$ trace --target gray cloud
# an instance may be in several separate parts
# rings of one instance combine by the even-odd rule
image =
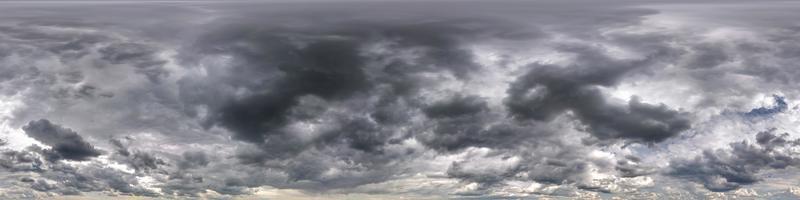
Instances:
[[[416,115],[423,105],[415,99],[419,91],[423,73],[448,73],[459,79],[468,79],[470,72],[479,68],[463,45],[465,39],[486,38],[490,35],[510,28],[493,29],[496,25],[478,20],[438,20],[430,23],[409,23],[341,22],[338,26],[289,29],[264,25],[268,31],[234,28],[207,35],[206,43],[195,44],[200,52],[212,55],[230,55],[241,59],[233,66],[239,70],[230,80],[222,80],[228,86],[248,90],[244,98],[232,99],[224,103],[207,102],[215,112],[209,122],[232,131],[238,140],[255,143],[260,150],[242,152],[238,157],[245,163],[259,164],[286,170],[288,180],[296,183],[297,187],[323,189],[348,187],[385,180],[395,174],[390,170],[402,166],[398,161],[413,158],[417,150],[395,150],[410,134],[399,129],[410,125],[407,117]],[[310,140],[301,138],[287,126],[298,123],[317,123],[324,118],[327,122],[319,126],[329,129],[319,131],[317,138]],[[386,55],[367,57],[370,45],[385,43],[389,49],[415,52],[410,60]],[[332,157],[353,162],[342,167],[345,173],[331,177],[324,175],[331,167]],[[344,104],[344,109],[354,111],[352,115],[338,114],[336,119],[329,120],[325,115],[333,104]],[[461,109],[460,105],[436,110],[435,105],[423,111],[432,114],[438,112],[452,112],[448,109]],[[254,46],[229,46],[243,39]],[[379,97],[377,102],[359,100]],[[253,77],[252,81],[242,81],[242,77]],[[254,37],[239,37],[240,34],[248,34]],[[276,166],[269,165],[275,162],[283,163]],[[475,101],[473,96],[465,101]],[[303,181],[316,182],[309,185]],[[502,132],[501,127],[493,132]],[[363,112],[368,116],[356,114]],[[221,49],[216,43],[223,44]]]
[[[200,151],[197,151],[193,152],[184,152],[183,155],[184,161],[178,165],[182,168],[191,168],[202,167],[206,166],[210,162],[208,157],[205,153],[205,152]]]
[[[71,166],[57,160],[48,159],[48,151],[37,146],[32,146],[20,151],[3,151],[3,156],[0,160],[3,169],[13,173],[23,173],[24,177],[20,179],[20,182],[34,190],[42,192],[59,194],[64,195],[79,195],[85,192],[108,191],[112,191],[127,195],[152,196],[157,196],[156,192],[141,187],[135,177],[117,170],[93,163],[85,166],[77,167]],[[30,177],[31,172],[37,175]]]
[[[800,141],[796,140],[788,140],[789,133],[776,135],[773,130],[759,132],[756,136],[756,143],[754,144],[744,141],[731,143],[729,149],[705,150],[703,154],[692,159],[679,159],[671,161],[669,175],[702,183],[708,189],[714,191],[725,191],[737,189],[744,185],[753,184],[763,179],[759,176],[759,172],[770,169],[782,169],[799,165],[797,156],[785,150],[789,148],[794,148],[800,145]]]
[[[657,106],[643,103],[636,97],[630,100],[627,105],[617,105],[608,101],[600,92],[597,87],[603,86],[608,87],[614,86],[627,73],[634,70],[642,70],[663,57],[659,54],[649,55],[644,59],[631,61],[617,60],[608,57],[598,50],[590,47],[567,47],[566,51],[576,53],[578,57],[574,66],[559,66],[534,64],[529,72],[512,83],[505,101],[511,115],[519,119],[532,119],[544,121],[551,120],[566,111],[572,111],[580,121],[587,126],[587,131],[599,139],[628,139],[633,141],[650,143],[662,141],[690,128],[690,123],[685,114],[671,109],[662,104]]]
[[[208,44],[199,44],[199,48],[212,47],[210,54],[230,54],[240,58],[245,62],[235,66],[240,70],[228,84],[235,87],[243,87],[254,92],[252,96],[232,101],[222,105],[213,121],[234,131],[239,139],[259,143],[287,122],[286,116],[291,108],[297,105],[300,97],[306,95],[313,95],[328,101],[335,101],[350,98],[359,93],[371,92],[371,85],[390,84],[395,94],[404,95],[420,86],[409,85],[414,73],[446,70],[459,77],[465,76],[469,70],[476,68],[471,56],[459,43],[460,38],[473,38],[492,30],[490,23],[478,21],[444,21],[432,23],[384,25],[368,22],[342,22],[338,27],[324,27],[319,30],[294,30],[278,27],[267,27],[275,30],[268,32],[234,28],[210,34],[206,40]],[[376,66],[366,66],[370,59],[361,55],[367,42],[379,42],[387,39],[391,49],[401,50],[414,48],[422,51],[411,65],[402,60],[393,60],[381,69],[387,75],[379,74],[369,78],[365,71]],[[236,44],[236,42],[246,42],[253,45],[265,45],[248,47],[232,46],[220,48],[214,43],[229,44]],[[479,28],[469,29],[461,26],[470,23],[479,23]],[[237,36],[243,34],[249,34],[255,37],[243,38]],[[285,35],[304,35],[300,38],[292,38]],[[259,92],[268,88],[268,92]],[[299,42],[304,45],[293,44]]]
[[[452,99],[445,102],[438,102],[423,109],[423,111],[428,117],[433,118],[437,118],[456,117],[466,115],[470,115],[479,113],[488,109],[485,101],[482,101],[479,97],[471,96],[461,97],[463,96],[457,96]]]
[[[656,169],[653,167],[646,166],[641,160],[640,158],[633,156],[626,156],[625,159],[619,160],[617,164],[616,169],[621,175],[623,177],[637,177],[646,175],[651,174],[656,172]]]
[[[412,198],[435,194],[442,198],[560,197],[586,199],[598,196],[703,198],[707,192],[679,187],[687,182],[701,183],[717,195],[731,195],[755,189],[763,195],[762,173],[784,168],[791,175],[797,162],[790,150],[798,143],[791,134],[758,133],[754,142],[736,142],[719,149],[708,138],[726,144],[738,134],[728,132],[774,126],[791,133],[797,107],[792,103],[797,49],[797,29],[774,24],[767,28],[752,29],[744,19],[734,30],[712,17],[691,18],[692,9],[668,11],[685,4],[654,5],[650,3],[619,1],[456,2],[260,3],[255,2],[170,4],[132,3],[100,5],[89,4],[33,6],[22,4],[0,9],[0,110],[0,131],[5,131],[0,144],[0,185],[2,198],[95,194],[152,196],[159,198],[230,198],[289,193],[297,195],[396,195]],[[698,146],[711,149],[694,159],[680,159],[683,153],[697,151]],[[772,105],[758,106],[757,98],[774,94]],[[26,135],[52,148],[28,146]],[[750,19],[783,15],[754,13]],[[41,118],[56,120],[71,127],[65,128]]]
[[[56,124],[52,124],[49,120],[41,119],[40,120],[32,121],[22,128],[27,135],[43,143],[52,147],[52,151],[59,157],[57,159],[79,160],[80,161],[89,159],[101,155],[101,151],[96,149],[73,130],[61,126]]]
[[[116,138],[109,141],[116,150],[116,151],[112,158],[126,164],[131,167],[138,173],[146,173],[152,170],[158,170],[160,165],[168,165],[165,161],[159,158],[151,152],[138,150],[131,150],[130,145],[135,141],[127,136],[123,138]],[[186,163],[181,163],[181,166],[187,165],[191,165],[195,161],[190,161]],[[201,156],[199,155],[193,155],[196,153],[188,152],[189,156]]]
[[[136,71],[146,76],[150,81],[158,83],[162,79],[167,77],[170,74],[162,68],[167,61],[159,59],[155,53],[158,53],[158,49],[142,44],[136,43],[115,43],[97,50],[101,57],[101,59],[105,60],[113,64],[129,64],[136,68]]]

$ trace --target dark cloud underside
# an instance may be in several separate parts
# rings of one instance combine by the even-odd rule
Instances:
[[[74,131],[56,124],[52,124],[49,120],[41,119],[40,120],[32,121],[22,128],[27,135],[46,145],[52,146],[52,151],[60,158],[72,160],[86,160],[100,155],[101,153]]]

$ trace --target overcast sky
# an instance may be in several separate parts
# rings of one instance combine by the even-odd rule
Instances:
[[[800,3],[789,1],[644,1],[604,0],[349,2],[328,1],[284,2],[163,1],[159,2],[0,2],[0,199],[72,198],[235,199],[491,199],[513,198],[612,199],[800,198],[800,90]]]

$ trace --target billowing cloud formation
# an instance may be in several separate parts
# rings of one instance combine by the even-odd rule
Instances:
[[[615,197],[631,199],[664,198],[795,198],[799,190],[790,180],[797,177],[797,102],[796,81],[800,32],[793,21],[795,5],[766,1],[760,9],[749,9],[750,3],[729,3],[730,12],[705,9],[706,4],[626,2],[622,1],[424,2],[338,2],[274,3],[264,2],[60,3],[40,4],[6,3],[0,12],[0,198],[44,198],[62,195],[107,196],[130,195],[160,198],[283,198],[303,196],[318,198],[523,198],[556,197],[584,199]]]
[[[756,136],[756,144],[751,144],[745,141],[730,144],[730,149],[726,150],[705,150],[702,155],[692,159],[685,159],[675,160],[670,163],[671,167],[670,175],[684,178],[696,181],[702,182],[705,187],[713,191],[726,191],[736,189],[743,185],[755,183],[763,178],[758,177],[759,172],[766,169],[783,169],[789,167],[794,167],[800,164],[797,153],[793,148],[797,148],[800,144],[800,140],[788,140],[788,133],[778,135],[774,134],[774,129],[769,131],[759,132]]]
[[[41,119],[40,120],[32,121],[22,128],[27,135],[47,145],[51,146],[53,151],[57,157],[53,159],[85,160],[98,156],[102,153],[95,148],[74,131],[70,129],[59,126],[61,125],[52,124],[49,120]]]
[[[660,142],[690,128],[689,120],[682,113],[670,109],[663,105],[657,106],[643,103],[636,97],[629,101],[628,105],[615,105],[608,103],[596,86],[613,86],[629,71],[647,67],[653,58],[664,58],[658,54],[645,56],[644,60],[622,61],[612,60],[596,50],[586,47],[567,47],[568,52],[577,51],[576,63],[572,66],[560,67],[562,66],[540,65],[532,66],[530,71],[512,84],[508,92],[509,96],[506,103],[511,114],[520,119],[550,120],[567,110],[572,111],[587,127],[589,132],[599,139],[614,139],[618,138],[644,142]]]
[[[197,44],[202,51],[213,47],[211,54],[222,54],[240,57],[243,62],[233,67],[238,69],[228,82],[233,87],[240,87],[253,94],[220,105],[218,115],[211,119],[214,123],[230,129],[241,139],[262,144],[268,137],[280,137],[276,130],[289,123],[288,117],[292,108],[299,105],[301,97],[310,95],[326,101],[341,101],[378,90],[387,90],[376,86],[388,87],[387,101],[409,95],[420,87],[413,82],[419,73],[441,72],[450,73],[457,77],[467,76],[469,70],[477,68],[471,54],[459,45],[459,40],[475,39],[494,32],[505,31],[490,22],[472,21],[445,21],[417,24],[354,24],[344,23],[328,28],[290,29],[265,25],[266,30],[226,29],[208,36],[209,44]],[[363,55],[368,45],[383,45],[384,51],[409,51],[410,60],[390,57],[367,57]],[[370,44],[376,42],[385,42],[385,44]],[[300,38],[293,38],[299,35],[307,35]],[[242,81],[246,77],[253,80]],[[246,34],[250,37],[238,37]],[[463,27],[470,25],[477,28]],[[248,46],[237,45],[243,43]]]

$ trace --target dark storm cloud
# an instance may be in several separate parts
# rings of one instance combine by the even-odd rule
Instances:
[[[525,158],[532,163],[519,166],[520,171],[499,175],[489,175],[479,172],[461,172],[460,167],[452,167],[452,176],[463,180],[478,181],[483,185],[492,185],[524,172],[534,174],[523,179],[558,184],[584,183],[590,166],[600,165],[582,157],[580,151],[561,150],[562,144],[539,144],[553,141],[554,130],[550,130],[543,121],[511,121],[505,114],[489,108],[485,98],[472,95],[454,95],[441,101],[425,102],[418,97],[421,90],[435,87],[442,80],[429,75],[451,76],[458,81],[469,81],[482,69],[470,47],[474,43],[491,41],[514,42],[530,42],[548,35],[532,26],[504,20],[458,17],[426,20],[366,19],[336,21],[343,17],[322,17],[330,23],[293,23],[317,17],[303,16],[267,15],[266,19],[283,23],[254,22],[251,15],[218,20],[222,27],[205,34],[192,45],[186,48],[182,57],[182,63],[196,63],[215,55],[230,60],[229,70],[220,67],[208,68],[217,72],[212,84],[205,80],[182,80],[181,95],[185,102],[209,106],[211,112],[207,125],[221,127],[231,131],[236,139],[254,144],[253,148],[241,148],[236,157],[243,163],[286,172],[286,183],[263,183],[271,186],[315,190],[350,187],[383,181],[401,173],[398,169],[402,162],[419,155],[416,149],[402,150],[392,149],[406,139],[413,138],[439,153],[456,153],[474,146],[501,150],[513,155],[535,153],[537,146],[545,146],[561,153],[546,154],[550,163],[563,154],[573,155],[578,161],[564,161],[547,169],[564,171],[554,174],[536,170],[549,166],[543,157]],[[682,114],[665,107],[633,101],[627,106],[607,103],[602,95],[593,89],[588,89],[592,103],[598,102],[605,109],[582,108],[586,123],[608,135],[604,139],[626,137],[647,142],[660,141],[686,128],[681,126]],[[596,85],[610,86],[638,64],[646,65],[650,60],[631,63],[613,60],[592,50],[584,50],[579,47],[565,47],[565,51],[574,52],[585,63],[601,62],[601,69],[582,67],[597,75],[596,82],[572,87],[579,91]],[[287,126],[300,123],[317,124],[315,133],[298,133]],[[192,191],[199,184],[187,179],[175,182],[174,191]],[[610,121],[596,119],[629,113],[629,119]],[[417,115],[430,119],[424,124],[407,124]],[[637,131],[658,135],[655,139],[632,136]],[[332,110],[346,110],[352,113],[325,117]],[[656,123],[633,120],[644,117]],[[229,20],[236,20],[243,25],[230,25]],[[344,165],[332,160],[347,160]],[[301,135],[314,134],[311,139]],[[620,64],[622,69],[613,67]]]
[[[207,92],[227,87],[248,91],[240,97],[214,102],[205,102],[213,110],[209,122],[232,131],[236,139],[256,144],[257,148],[240,152],[237,157],[242,163],[255,164],[284,171],[287,183],[260,183],[278,187],[301,188],[308,190],[328,190],[334,188],[346,188],[384,181],[403,171],[397,171],[404,161],[413,159],[417,153],[411,149],[389,149],[410,137],[411,130],[402,130],[409,118],[417,114],[424,104],[415,99],[416,93],[427,84],[436,84],[434,79],[423,77],[424,73],[444,73],[460,79],[468,79],[470,72],[478,69],[472,54],[465,46],[470,39],[485,39],[495,32],[510,30],[514,27],[498,27],[488,22],[467,20],[412,23],[408,22],[336,22],[334,26],[325,26],[305,28],[288,28],[265,25],[259,29],[232,27],[205,35],[193,48],[202,55],[228,55],[234,58],[232,74],[219,81],[224,85],[211,85]],[[319,136],[309,141],[285,126],[300,122],[318,122],[331,104],[344,104],[346,109],[356,112],[365,112],[367,116],[343,114],[324,124],[329,130],[320,131]],[[426,111],[434,115],[463,115],[463,107],[487,107],[476,97],[468,97],[448,107],[436,108],[431,107]],[[413,52],[410,58],[399,58],[392,54],[376,55],[366,49],[379,43],[390,51]],[[192,101],[230,96],[225,93],[211,97],[201,94],[191,97]],[[219,188],[230,188],[236,191],[253,185],[233,185]],[[381,100],[374,104],[365,100],[376,97]],[[196,88],[181,94],[188,98]],[[491,132],[506,132],[495,127]],[[334,160],[348,160],[345,165]],[[327,175],[332,171],[340,171],[335,175]]]
[[[536,2],[400,3],[250,4],[134,5],[81,8],[73,6],[30,13],[64,13],[40,18],[3,18],[18,23],[0,24],[0,62],[0,91],[8,95],[25,95],[22,103],[32,110],[14,111],[17,120],[70,117],[70,126],[82,131],[88,139],[111,139],[111,154],[73,166],[57,158],[84,160],[98,156],[99,151],[71,130],[50,124],[70,136],[66,150],[33,148],[3,152],[0,162],[3,171],[31,173],[16,183],[45,193],[66,194],[101,191],[153,196],[197,198],[231,195],[249,194],[262,186],[325,193],[391,185],[374,191],[404,191],[407,178],[423,175],[457,179],[471,185],[463,192],[437,191],[449,195],[490,195],[495,191],[505,192],[511,181],[543,184],[542,191],[524,193],[565,195],[569,193],[630,191],[621,183],[659,171],[638,157],[612,158],[603,154],[622,151],[662,153],[663,148],[614,149],[621,142],[671,147],[672,139],[693,127],[689,112],[659,103],[646,92],[623,103],[605,93],[629,82],[635,86],[663,82],[661,75],[691,71],[702,89],[741,91],[746,84],[726,84],[717,80],[742,61],[751,67],[734,72],[738,75],[756,76],[768,81],[792,83],[794,71],[779,66],[793,66],[791,62],[775,62],[769,54],[789,58],[798,52],[793,37],[767,39],[782,43],[778,49],[758,47],[753,55],[723,43],[685,43],[682,31],[650,31],[641,17],[658,12],[618,1]],[[785,135],[758,134],[756,144],[732,145],[733,151],[709,151],[695,160],[674,160],[671,174],[719,191],[757,182],[761,169],[794,167],[794,158],[786,158],[779,149],[797,145]],[[769,116],[790,110],[785,100],[776,98],[776,105],[753,109],[745,115]],[[517,76],[503,95],[495,96],[494,85],[483,88],[482,84],[508,84],[507,75]],[[100,166],[108,161],[129,166],[133,173]],[[148,177],[160,191],[145,190],[136,179]],[[448,183],[425,181],[437,185],[429,190],[456,186]],[[559,54],[553,65],[543,51]],[[148,144],[132,145],[133,138],[140,138]],[[724,99],[714,95],[700,94],[703,98]],[[134,135],[126,138],[115,137],[122,133]],[[26,13],[0,8],[18,15]],[[583,141],[584,132],[593,137]]]
[[[43,119],[32,121],[22,128],[28,136],[29,136],[44,144],[51,146],[53,151],[61,158],[66,159],[84,161],[99,156],[102,152],[96,149],[73,130],[61,126],[56,124],[52,124],[49,120]]]
[[[342,100],[357,94],[369,92],[373,85],[385,83],[391,85],[397,94],[404,94],[413,89],[413,81],[407,80],[407,74],[418,72],[447,70],[459,77],[465,77],[468,71],[477,69],[470,53],[461,47],[460,37],[473,37],[489,30],[479,29],[475,30],[459,27],[469,22],[448,21],[416,24],[381,25],[372,23],[343,23],[334,28],[324,27],[319,30],[284,30],[276,27],[271,31],[237,30],[211,34],[201,46],[214,46],[210,53],[227,53],[242,59],[243,63],[237,66],[243,73],[230,83],[235,86],[244,86],[254,91],[254,95],[230,102],[219,110],[214,121],[236,133],[237,138],[252,142],[261,143],[287,122],[286,116],[288,111],[298,103],[298,98],[305,95],[313,95],[328,101]],[[413,65],[397,59],[382,69],[386,73],[392,73],[392,76],[370,77],[363,71],[369,66],[365,66],[371,58],[364,57],[362,47],[374,41],[386,40],[390,42],[390,48],[399,50],[415,48],[423,49]],[[249,46],[232,46],[238,41],[247,42]],[[241,77],[252,77],[252,79],[241,79]],[[292,43],[304,43],[300,45]]]
[[[475,96],[457,96],[453,98],[444,102],[437,102],[423,109],[424,113],[431,118],[437,118],[456,117],[466,115],[470,115],[478,113],[484,111],[488,109],[486,102]]]
[[[516,80],[508,90],[508,96],[505,101],[511,115],[519,120],[532,119],[542,121],[548,121],[569,110],[587,127],[587,131],[599,139],[625,139],[633,141],[650,143],[662,141],[690,128],[690,123],[684,113],[670,109],[664,105],[652,105],[643,103],[636,97],[630,100],[627,105],[618,105],[608,101],[597,87],[610,87],[616,85],[625,74],[635,70],[644,70],[659,59],[663,59],[663,55],[658,53],[648,56],[641,60],[616,60],[604,55],[603,51],[592,47],[566,47],[564,51],[578,54],[576,63],[569,66],[562,66],[534,64],[530,66],[530,71]]]
[[[353,149],[360,150],[366,152],[379,152],[383,150],[382,148],[392,139],[393,134],[388,130],[381,128],[379,124],[372,122],[365,118],[357,118],[347,121],[343,121],[340,128],[324,134],[322,140],[326,140],[322,144],[334,144],[336,143],[345,144]]]
[[[356,50],[356,43],[348,39],[328,39],[330,40],[315,41],[303,48],[283,49],[287,55],[276,57],[277,66],[269,66],[271,63],[254,63],[264,68],[275,67],[285,74],[269,88],[267,93],[254,95],[225,106],[220,110],[218,119],[220,124],[234,131],[239,139],[257,143],[263,143],[271,133],[270,132],[283,126],[286,122],[286,113],[297,104],[297,98],[303,95],[314,95],[326,99],[335,99],[348,97],[357,91],[367,87],[365,76],[361,68],[362,62]]]
[[[763,179],[757,175],[761,172],[770,169],[783,169],[798,166],[800,162],[796,154],[786,150],[800,146],[800,140],[788,140],[789,133],[776,135],[773,130],[759,132],[756,136],[756,143],[752,144],[745,141],[732,143],[730,145],[730,149],[707,150],[693,159],[677,159],[671,161],[668,175],[685,179],[701,183],[708,189],[715,192],[726,191],[737,189],[744,185],[753,184]]]

